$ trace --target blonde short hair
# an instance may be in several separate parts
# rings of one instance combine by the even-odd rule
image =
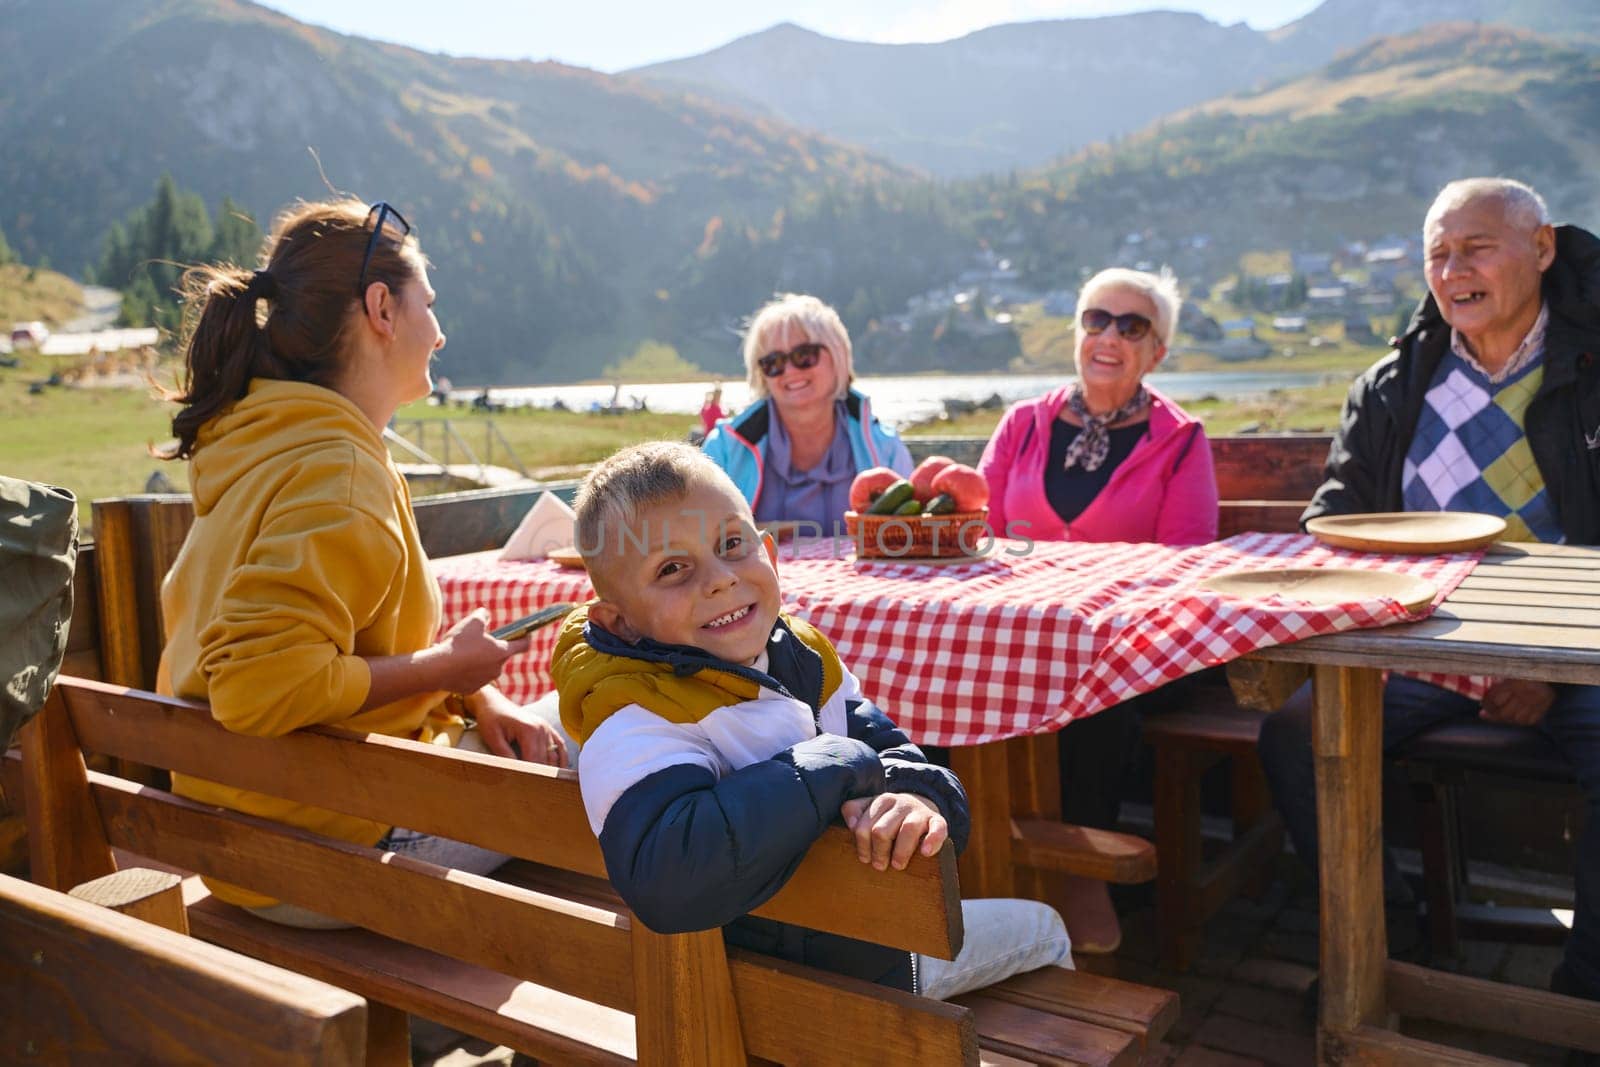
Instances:
[[[597,592],[604,598],[608,579],[606,559],[616,555],[633,539],[637,544],[639,532],[632,527],[642,509],[682,498],[698,485],[721,483],[738,500],[744,499],[727,473],[700,450],[682,442],[655,441],[623,448],[598,464],[583,481],[575,500],[575,538]],[[604,551],[612,545],[617,551]]]
[[[743,355],[749,387],[753,396],[764,398],[770,396],[768,381],[758,364],[759,357],[782,345],[790,347],[783,339],[802,333],[806,341],[822,345],[833,364],[838,384],[836,398],[845,397],[853,375],[853,354],[849,336],[838,314],[833,308],[814,296],[784,292],[759,309],[749,323],[744,336]]]
[[[1097,273],[1084,284],[1078,295],[1077,307],[1080,314],[1089,304],[1090,298],[1108,289],[1128,289],[1139,293],[1150,301],[1155,312],[1153,325],[1156,338],[1163,347],[1169,346],[1178,321],[1182,299],[1175,276],[1165,267],[1159,274],[1123,268],[1108,268]]]

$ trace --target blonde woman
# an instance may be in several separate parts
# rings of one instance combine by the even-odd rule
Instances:
[[[759,399],[731,419],[716,424],[704,442],[704,453],[727,472],[752,507],[756,521],[795,520],[817,523],[825,531],[833,528],[848,508],[849,488],[857,472],[881,465],[908,475],[912,468],[910,453],[895,433],[874,419],[867,397],[851,388],[853,372],[851,341],[836,311],[813,296],[784,293],[758,311],[751,322],[742,345],[750,390]]]

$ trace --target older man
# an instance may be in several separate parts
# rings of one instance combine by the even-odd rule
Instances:
[[[1322,484],[1302,518],[1360,512],[1463,510],[1504,516],[1509,539],[1600,545],[1600,239],[1580,228],[1551,226],[1543,199],[1523,183],[1500,179],[1468,179],[1445,186],[1426,215],[1423,229],[1428,293],[1393,352],[1357,379],[1347,399]],[[1446,719],[1471,715],[1546,731],[1570,758],[1588,802],[1586,827],[1577,848],[1576,919],[1552,987],[1600,1001],[1600,688],[1505,679],[1494,682],[1481,704],[1413,679],[1393,677],[1384,688],[1385,753],[1397,753],[1423,730]],[[1317,837],[1308,691],[1303,690],[1264,723],[1259,746],[1272,791],[1300,856],[1315,865]],[[1386,883],[1393,899],[1406,893],[1387,856]]]

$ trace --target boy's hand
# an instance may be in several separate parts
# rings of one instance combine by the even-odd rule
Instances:
[[[948,822],[931,803],[916,795],[903,793],[884,793],[874,796],[849,800],[842,805],[841,816],[854,835],[859,859],[881,871],[892,865],[897,870],[905,869],[915,851],[927,857],[936,854],[948,836]]]

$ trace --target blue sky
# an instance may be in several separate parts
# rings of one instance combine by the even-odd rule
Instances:
[[[947,40],[991,24],[1050,18],[1085,17],[1159,8],[1197,11],[1223,24],[1245,21],[1257,29],[1277,28],[1315,8],[1320,0],[1173,0],[1164,4],[1138,0],[815,0],[805,3],[764,0],[496,0],[262,0],[269,6],[304,21],[357,35],[401,43],[430,51],[493,58],[552,59],[609,72],[701,52],[786,20],[828,35],[854,40],[899,42]]]

